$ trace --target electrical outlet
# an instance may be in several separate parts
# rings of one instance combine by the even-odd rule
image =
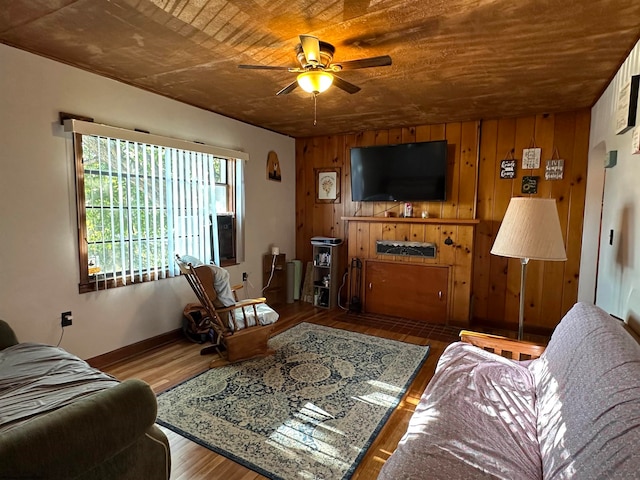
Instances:
[[[248,276],[247,272],[243,272],[242,274],[242,278],[243,282],[248,280]]]
[[[72,324],[73,317],[72,316],[72,312],[70,311],[66,311],[68,312],[63,312],[61,315],[61,326],[64,327],[71,326]]]

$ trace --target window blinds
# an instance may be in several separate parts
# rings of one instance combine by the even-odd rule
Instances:
[[[219,265],[218,235],[210,235],[210,225],[217,232],[215,204],[215,161],[222,153],[235,155],[227,158],[247,157],[244,153],[188,142],[74,120],[66,120],[67,128],[81,134],[82,141],[88,258],[99,281],[125,284],[178,275],[179,271],[174,261],[176,253],[193,255],[205,261],[212,260]],[[244,209],[243,160],[233,161],[236,177],[237,262],[243,260],[243,226]],[[212,241],[215,258],[210,259]],[[183,149],[187,146],[198,150]],[[149,143],[150,138],[157,142]]]

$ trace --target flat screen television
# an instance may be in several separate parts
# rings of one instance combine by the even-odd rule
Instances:
[[[447,140],[392,145],[361,147],[354,147],[350,149],[351,165],[351,182],[352,200],[368,202],[383,201],[446,201],[447,167]]]

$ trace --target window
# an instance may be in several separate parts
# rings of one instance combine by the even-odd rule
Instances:
[[[242,159],[216,154],[229,152],[223,149],[73,120],[76,168],[80,271],[80,291],[85,292],[172,277],[179,273],[174,261],[175,254],[190,255],[221,265],[233,264],[240,260],[242,249],[236,233],[242,230]],[[219,229],[218,220],[222,218],[223,229]]]

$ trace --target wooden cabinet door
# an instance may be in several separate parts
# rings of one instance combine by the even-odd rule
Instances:
[[[364,308],[367,313],[374,313],[407,318],[431,323],[442,324],[447,324],[448,300],[449,267],[426,265],[373,261],[365,261],[365,283]]]

